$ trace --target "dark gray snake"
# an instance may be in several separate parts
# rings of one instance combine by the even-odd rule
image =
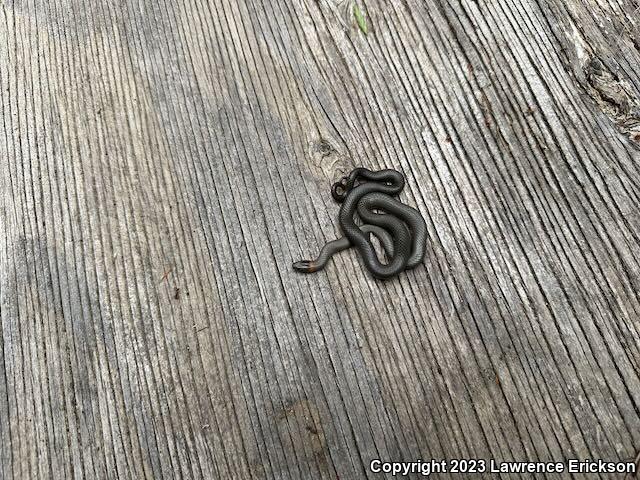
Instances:
[[[344,236],[325,244],[317,259],[300,261],[293,264],[293,268],[304,273],[311,273],[323,269],[331,256],[352,246],[358,250],[365,266],[373,276],[382,279],[387,279],[421,263],[425,253],[427,231],[424,219],[417,210],[402,203],[393,197],[403,189],[405,184],[404,176],[400,172],[391,169],[372,171],[365,168],[357,168],[332,186],[332,197],[341,204],[338,221]],[[369,235],[374,234],[381,242],[389,259],[388,263],[384,264],[379,261]],[[358,227],[354,218],[356,211],[365,224]]]

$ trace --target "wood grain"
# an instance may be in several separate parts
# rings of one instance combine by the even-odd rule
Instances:
[[[349,1],[163,0],[4,0],[0,5],[1,168],[0,253],[0,478],[196,478],[335,479],[386,478],[369,470],[369,461],[468,458],[562,461],[569,458],[634,461],[640,449],[640,4],[635,0],[508,0],[360,1],[369,33],[358,28]],[[340,233],[328,187],[340,175],[356,166],[401,168],[409,180],[401,199],[424,214],[430,236],[424,265],[388,283],[368,278],[353,251],[339,255],[324,272],[306,276],[291,271],[291,262],[311,255]]]

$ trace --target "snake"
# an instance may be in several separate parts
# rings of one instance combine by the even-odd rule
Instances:
[[[293,268],[299,272],[308,273],[317,272],[325,267],[332,256],[351,247],[355,247],[359,254],[366,269],[377,279],[389,279],[408,269],[413,268],[422,263],[426,249],[427,231],[425,220],[417,209],[402,203],[394,197],[402,191],[405,185],[405,178],[399,171],[391,169],[373,171],[363,167],[358,167],[332,185],[331,192],[335,201],[341,204],[337,220],[344,236],[328,242],[323,246],[317,258],[313,260],[303,260],[293,263]],[[375,236],[381,243],[388,259],[387,263],[383,263],[379,260],[370,236]],[[364,223],[358,226],[355,220],[356,213]]]

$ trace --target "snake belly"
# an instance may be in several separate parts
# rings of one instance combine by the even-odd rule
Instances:
[[[422,262],[426,247],[426,224],[420,213],[415,209],[402,203],[393,197],[404,188],[404,176],[399,172],[391,169],[376,171],[372,171],[365,168],[357,168],[332,186],[332,194],[335,200],[342,203],[338,218],[344,237],[329,242],[323,247],[317,259],[300,261],[293,264],[293,268],[301,272],[310,273],[323,269],[331,256],[352,246],[356,248],[366,269],[375,277],[381,279],[388,279],[409,268],[413,268]],[[381,242],[389,259],[387,263],[380,262],[370,238],[371,234],[375,235]],[[360,226],[355,223],[356,212],[365,224]]]

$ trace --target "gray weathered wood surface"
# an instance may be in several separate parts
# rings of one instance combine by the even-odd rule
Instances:
[[[338,479],[383,478],[368,471],[369,460],[472,457],[506,460],[562,460],[571,457],[634,460],[640,447],[640,4],[637,0],[361,0],[369,34],[357,29],[350,2],[257,0],[5,0],[0,3],[0,193],[0,478],[195,478]],[[424,266],[383,284],[365,275],[354,252],[341,254],[325,272],[303,277],[292,272],[290,262],[311,255],[338,233],[330,182],[356,165],[399,168],[409,177],[403,200],[418,207],[426,218],[430,237]]]

